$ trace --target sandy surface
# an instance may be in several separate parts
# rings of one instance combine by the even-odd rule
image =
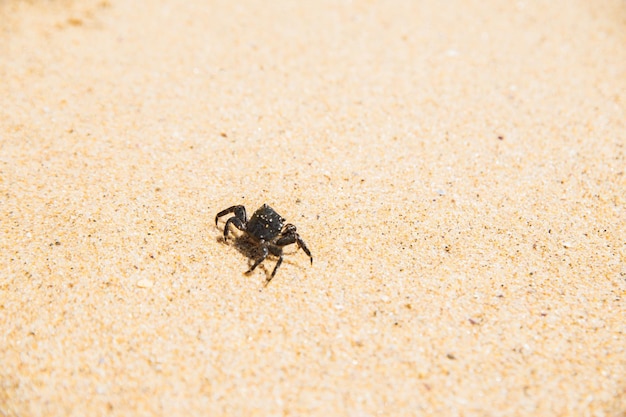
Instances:
[[[626,415],[626,5],[622,0],[582,1],[359,1],[347,2],[243,1],[0,0],[0,416],[199,415],[501,416],[518,415],[622,416]],[[266,201],[296,226],[316,258],[312,266],[304,253],[291,248],[274,281],[262,287],[276,259],[246,276],[250,260],[235,245],[220,242],[223,224],[215,228],[215,213],[233,204],[244,204],[250,212]]]

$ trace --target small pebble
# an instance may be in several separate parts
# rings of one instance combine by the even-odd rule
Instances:
[[[154,282],[152,280],[148,279],[140,279],[137,283],[136,285],[140,288],[151,288],[154,284]]]

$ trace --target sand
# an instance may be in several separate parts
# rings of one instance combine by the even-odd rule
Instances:
[[[622,0],[509,2],[497,1],[241,1],[3,0],[0,9],[0,416],[242,415],[625,416],[626,412],[626,10]],[[314,255],[314,262],[294,246],[286,248],[285,260],[271,284],[263,286],[277,259],[270,259],[249,275],[250,252],[221,240],[223,223],[215,227],[215,213],[237,203],[251,211],[267,202],[296,227]]]

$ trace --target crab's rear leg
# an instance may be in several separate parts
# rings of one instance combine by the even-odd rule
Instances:
[[[273,279],[277,272],[283,261],[283,252],[282,247],[281,247],[274,244],[268,246],[270,251],[273,255],[278,257],[277,263],[276,264],[269,278],[268,277],[265,283],[266,287],[272,279]]]
[[[292,224],[288,224],[284,227],[282,236],[275,242],[275,245],[281,247],[289,245],[297,242],[298,247],[302,249],[310,258],[311,265],[313,261],[312,254],[302,239],[297,232],[296,226]]]
[[[268,257],[269,251],[267,242],[263,241],[260,244],[261,255],[254,263],[246,273],[250,273]]]

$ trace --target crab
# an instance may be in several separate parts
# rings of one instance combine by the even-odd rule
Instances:
[[[279,258],[270,276],[266,281],[266,285],[272,280],[283,261],[283,247],[294,243],[308,255],[312,265],[313,259],[310,251],[298,233],[295,225],[289,223],[285,224],[285,219],[267,204],[263,204],[260,208],[256,210],[248,221],[245,207],[241,205],[232,206],[218,213],[215,219],[216,227],[220,217],[233,213],[234,215],[227,220],[224,226],[224,242],[226,242],[229,232],[229,226],[232,225],[246,234],[262,254],[252,265],[246,273],[250,273],[265,260],[270,253]]]

